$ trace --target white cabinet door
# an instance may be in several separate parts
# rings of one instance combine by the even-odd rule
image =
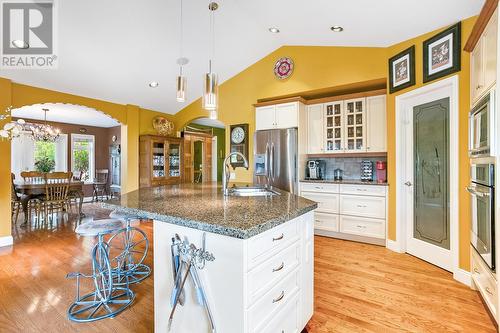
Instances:
[[[478,42],[471,54],[470,60],[471,66],[471,104],[475,103],[479,97],[484,86],[483,56],[483,42],[480,38]]]
[[[344,152],[345,144],[344,138],[345,132],[344,128],[345,124],[345,115],[343,111],[343,101],[334,101],[336,102],[326,103],[323,108],[324,116],[324,129],[323,136],[325,141],[324,148],[327,153],[340,153]]]
[[[312,201],[315,201],[318,205],[317,212],[334,213],[339,213],[339,195],[330,193],[308,192],[301,192],[301,196]]]
[[[344,100],[344,118],[345,122],[344,143],[344,148],[346,152],[361,152],[366,151],[366,125],[365,127],[366,119],[365,120],[366,112],[366,98],[357,98],[359,99]]]
[[[276,121],[275,116],[275,105],[273,105],[269,106],[257,107],[255,113],[256,111],[256,130],[262,130],[275,128]]]
[[[275,122],[276,128],[287,128],[298,127],[298,117],[299,107],[298,102],[294,102],[290,103],[279,104],[275,105]]]
[[[484,80],[484,89],[481,89],[483,92],[489,89],[496,81],[497,55],[497,35],[498,37],[497,29],[497,14],[496,11],[491,18],[483,34],[482,41],[483,39],[483,58]]]
[[[308,140],[308,154],[316,154],[324,152],[323,139],[323,104],[316,104],[307,106],[307,116],[308,122],[307,126]]]
[[[379,96],[367,97],[366,102],[366,115],[367,121],[366,125],[367,135],[366,150],[369,152],[387,152],[386,143],[387,139],[386,126],[386,96],[384,95]]]

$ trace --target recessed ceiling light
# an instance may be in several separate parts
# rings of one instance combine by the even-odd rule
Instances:
[[[159,85],[159,83],[155,81],[149,83],[149,87],[154,88],[158,87]]]
[[[13,46],[19,49],[27,49],[29,48],[29,44],[26,42],[22,40],[13,40],[12,42]]]
[[[271,33],[279,33],[280,31],[279,29],[275,27],[272,27],[268,29]]]
[[[330,29],[334,32],[341,32],[345,29],[343,27],[339,26],[332,26]]]

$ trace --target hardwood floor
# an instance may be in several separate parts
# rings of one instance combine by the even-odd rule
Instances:
[[[497,332],[477,293],[453,280],[451,274],[411,256],[392,252],[382,247],[320,237],[315,237],[315,313],[307,328],[309,333],[350,332]],[[90,265],[89,252],[94,243],[94,239],[79,237],[74,233],[76,218],[72,215],[69,220],[56,226],[33,226],[26,228],[13,228],[15,247],[0,249],[0,332],[153,332],[153,277],[132,288],[137,296],[133,306],[115,318],[92,323],[80,324],[70,322],[66,316],[66,312],[75,295],[75,281],[66,279],[66,273],[76,271],[89,272]],[[110,212],[93,205],[85,205],[84,210],[89,217],[106,218]],[[142,221],[140,226],[152,241],[152,224]],[[152,265],[153,255],[151,251],[146,263]]]

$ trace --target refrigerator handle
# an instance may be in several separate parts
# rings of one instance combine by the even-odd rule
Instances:
[[[270,182],[270,149],[269,142],[266,143],[265,156],[265,175],[267,183],[268,186]]]
[[[275,149],[273,141],[271,144],[271,163],[270,161],[271,166],[270,171],[271,169],[271,177],[273,184],[275,180],[275,172],[274,168],[275,158]]]

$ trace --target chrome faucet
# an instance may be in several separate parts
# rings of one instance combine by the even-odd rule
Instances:
[[[249,169],[249,165],[248,161],[244,155],[242,153],[238,152],[233,152],[226,156],[224,160],[223,165],[223,185],[222,183],[223,188],[223,192],[224,196],[228,196],[229,194],[228,186],[230,175],[230,171],[229,166],[227,163],[230,158],[234,155],[239,156],[243,159],[244,163],[244,167],[248,170]],[[237,167],[233,167],[233,171],[235,168]]]

